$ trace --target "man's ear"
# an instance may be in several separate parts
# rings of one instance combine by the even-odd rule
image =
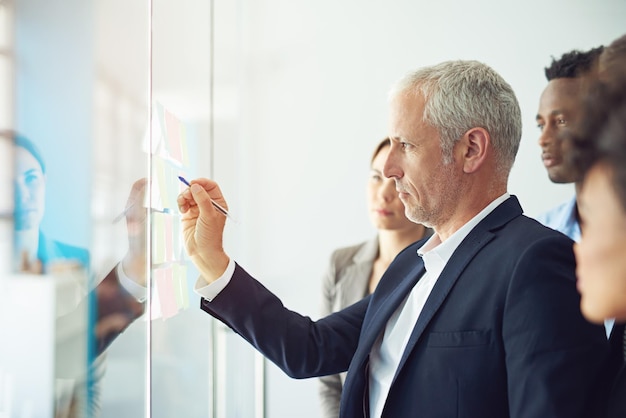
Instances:
[[[478,170],[484,163],[487,157],[488,151],[491,145],[491,139],[487,129],[476,127],[468,130],[463,136],[460,141],[462,145],[463,154],[462,156],[464,164],[463,165],[463,171],[466,173],[472,173]]]

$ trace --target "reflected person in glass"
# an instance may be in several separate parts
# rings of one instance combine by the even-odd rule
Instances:
[[[2,133],[13,138],[15,146],[14,194],[15,198],[14,223],[14,263],[16,271],[35,274],[74,275],[76,287],[75,298],[66,299],[69,306],[57,307],[58,321],[70,322],[73,315],[87,315],[90,310],[89,302],[96,303],[94,330],[94,358],[88,374],[76,376],[57,366],[55,409],[55,417],[72,417],[87,416],[94,417],[99,414],[101,385],[105,370],[106,347],[144,311],[146,272],[146,210],[143,204],[146,192],[147,179],[140,179],[133,184],[127,203],[126,217],[128,237],[128,251],[122,260],[103,278],[96,280],[95,287],[89,289],[90,259],[89,250],[47,236],[42,230],[41,226],[45,211],[47,170],[45,162],[39,149],[34,142],[23,136],[12,132]],[[57,346],[56,351],[71,350],[71,347]],[[88,345],[88,336],[84,335],[84,344]]]

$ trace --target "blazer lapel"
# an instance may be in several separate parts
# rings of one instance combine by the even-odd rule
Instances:
[[[422,335],[424,330],[444,301],[465,267],[482,247],[493,238],[493,234],[487,232],[479,239],[465,245],[467,239],[462,244],[468,248],[457,255],[458,250],[453,256],[455,263],[448,263],[435,284],[417,320],[399,364],[394,377],[394,382],[398,374],[398,371],[402,369],[409,355]]]
[[[415,285],[425,272],[423,262],[420,257],[417,264],[406,277],[406,279],[401,281],[389,294],[385,295],[375,307],[371,303],[369,307],[374,308],[372,314],[368,313],[369,321],[367,321],[368,325],[366,332],[362,332],[363,336],[359,347],[363,347],[369,353],[373,344],[376,339],[384,330],[389,319],[408,295]]]
[[[425,270],[421,258],[414,254],[418,261],[413,267],[405,265],[401,267],[402,273],[394,268],[387,271],[384,276],[391,274],[389,281],[399,281],[387,295],[377,291],[373,295],[380,300],[370,301],[359,343],[347,375],[341,399],[341,417],[348,416],[353,417],[369,415],[369,410],[365,411],[364,406],[368,400],[367,380],[369,376],[369,355],[374,343],[384,330],[389,319],[423,274]],[[396,276],[401,280],[393,280]]]
[[[350,370],[355,366],[358,370],[365,364],[372,347],[376,340],[384,331],[388,320],[424,273],[424,267],[421,259],[416,255],[414,256],[419,258],[419,262],[410,269],[409,273],[402,276],[397,276],[404,278],[396,285],[395,285],[390,293],[380,296],[382,298],[377,301],[371,300],[368,308],[368,312],[364,321],[364,327],[361,332],[360,340],[351,365]],[[374,297],[379,297],[378,292],[375,292]]]
[[[394,376],[394,382],[406,362],[409,355],[415,347],[422,335],[424,330],[444,301],[467,265],[484,246],[495,237],[492,230],[499,228],[514,218],[522,214],[522,210],[516,197],[511,196],[493,211],[472,230],[455,251],[445,267],[433,288],[417,320]]]

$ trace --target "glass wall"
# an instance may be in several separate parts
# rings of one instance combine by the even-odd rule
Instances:
[[[213,135],[234,125],[233,60],[226,60],[216,72],[216,55],[224,55],[224,47],[215,48],[215,6],[212,1],[198,0],[169,1],[79,0],[46,3],[36,0],[1,0],[0,9],[0,118],[2,171],[0,219],[0,333],[0,417],[244,417],[263,416],[263,361],[227,329],[219,326],[201,310],[193,287],[198,275],[185,256],[180,235],[176,196],[185,187],[177,178],[215,175]],[[214,109],[226,100],[231,113],[215,117]],[[237,3],[221,7],[220,13],[236,13]],[[214,87],[222,81],[229,87]]]

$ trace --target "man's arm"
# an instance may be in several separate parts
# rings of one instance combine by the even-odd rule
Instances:
[[[97,306],[95,322],[96,354],[102,353],[119,334],[121,334],[130,324],[144,313],[145,307],[145,302],[141,302],[121,285],[116,265],[93,291],[92,297]]]
[[[242,268],[237,265],[231,281],[212,302],[202,299],[201,308],[230,327],[290,376],[296,378],[314,377],[341,372],[347,369],[357,346],[363,319],[369,303],[369,297],[343,310],[314,322],[309,317],[301,315],[286,308],[278,298],[252,277]]]
[[[105,277],[92,292],[90,299],[97,304],[95,323],[96,353],[99,354],[105,350],[113,340],[135,320],[144,313],[147,271],[147,210],[144,203],[148,184],[146,177],[136,181],[132,187],[126,205],[126,222],[128,238],[128,250],[124,257]],[[135,293],[143,291],[144,295],[139,296]]]
[[[357,346],[362,322],[369,302],[369,298],[340,312],[316,322],[307,317],[286,309],[280,300],[240,267],[235,265],[234,274],[228,283],[211,302],[201,299],[201,308],[233,329],[292,377],[301,378],[331,374],[347,370],[350,361]],[[202,278],[209,286],[221,278],[231,261],[222,246],[226,217],[214,207],[211,200],[228,209],[218,184],[208,179],[195,179],[178,197],[177,202],[180,210],[184,241],[187,253],[200,272]]]

